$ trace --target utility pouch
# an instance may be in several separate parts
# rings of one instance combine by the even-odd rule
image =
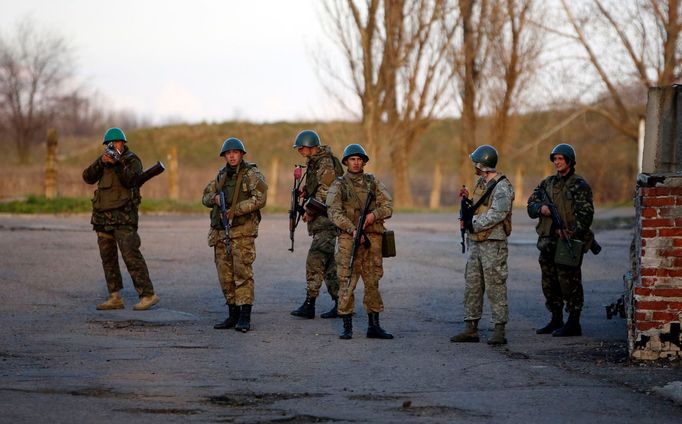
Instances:
[[[312,198],[308,199],[304,205],[305,210],[309,213],[316,216],[322,216],[327,217],[327,206],[323,203],[314,198],[310,197]]]
[[[582,241],[575,239],[571,239],[571,247],[569,248],[568,244],[565,240],[559,239],[557,242],[554,258],[554,262],[557,264],[572,267],[580,267],[582,262],[583,254],[583,247],[584,243]]]
[[[385,230],[382,235],[382,257],[386,258],[391,257],[396,257],[396,252],[394,231],[390,230]]]

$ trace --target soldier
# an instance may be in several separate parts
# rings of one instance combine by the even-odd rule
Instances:
[[[479,342],[478,325],[483,310],[483,294],[487,291],[495,327],[493,336],[488,340],[488,345],[506,345],[505,326],[508,320],[507,285],[508,268],[507,264],[508,252],[507,239],[511,232],[511,219],[514,194],[512,186],[506,176],[496,170],[498,158],[496,149],[489,145],[482,145],[469,154],[478,177],[473,193],[471,210],[464,214],[464,225],[468,235],[467,240],[469,255],[465,270],[465,283],[464,302],[466,329],[451,338],[451,342]],[[468,194],[464,188],[459,194],[466,197]]]
[[[315,303],[323,280],[325,281],[328,292],[334,302],[332,309],[327,312],[321,314],[321,318],[338,318],[337,308],[338,304],[338,281],[334,256],[337,233],[337,229],[327,216],[315,214],[307,209],[302,219],[306,222],[309,234],[313,239],[307,255],[306,268],[307,293],[304,303],[297,309],[291,312],[291,315],[311,319],[315,318]],[[307,159],[306,174],[306,185],[300,196],[306,199],[315,199],[324,205],[329,187],[337,176],[343,175],[343,170],[339,161],[332,153],[331,148],[320,144],[320,138],[314,131],[304,130],[297,135],[293,148],[297,150],[299,154]]]
[[[340,283],[338,305],[338,313],[343,319],[343,330],[340,339],[352,339],[352,317],[354,309],[354,290],[360,276],[364,284],[364,294],[363,305],[368,314],[367,338],[392,339],[394,335],[388,334],[379,324],[379,314],[385,309],[379,290],[379,281],[383,275],[382,258],[382,235],[385,230],[383,223],[392,216],[392,199],[383,183],[371,174],[364,173],[364,167],[369,159],[363,147],[358,144],[350,144],[344,149],[342,163],[347,166],[347,171],[343,176],[336,179],[329,189],[326,201],[330,220],[339,228],[338,249],[336,254],[337,272]],[[351,254],[357,223],[370,191],[375,195],[369,206],[364,227],[364,235],[370,243],[368,248],[362,243],[358,246],[353,270],[350,270]]]
[[[593,240],[593,234],[590,229],[594,213],[591,188],[583,178],[575,173],[576,153],[571,145],[563,143],[554,147],[549,156],[556,169],[557,173],[544,179],[535,189],[528,200],[527,209],[529,216],[534,219],[539,218],[536,230],[539,236],[537,246],[540,251],[539,257],[542,279],[542,288],[547,308],[551,313],[551,321],[545,326],[535,331],[539,334],[551,334],[556,337],[581,336],[580,316],[583,304],[583,291],[580,265],[570,266],[555,263],[554,256],[559,240],[568,238],[583,241],[583,252],[589,249]],[[566,231],[561,231],[553,224],[549,202],[554,204]],[[569,317],[564,326],[562,311],[564,304]]]
[[[208,183],[203,192],[202,204],[211,209],[210,218],[211,222],[208,238],[208,245],[214,248],[214,258],[221,288],[228,307],[228,315],[225,320],[213,326],[216,330],[234,328],[245,333],[251,329],[250,318],[254,297],[253,263],[256,257],[255,242],[261,217],[260,209],[265,206],[267,189],[265,179],[256,166],[243,160],[246,151],[243,142],[236,138],[228,138],[223,143],[219,155],[224,158],[226,165],[220,169],[216,178]],[[225,230],[221,221],[221,191],[225,200],[226,216],[229,220],[229,233],[225,235]],[[229,242],[230,250],[228,255],[226,242]]]
[[[104,135],[103,144],[107,146],[104,153],[83,171],[83,180],[89,184],[99,183],[92,200],[93,208],[91,222],[96,233],[109,296],[106,301],[97,305],[97,310],[123,309],[124,305],[120,292],[123,287],[118,258],[118,248],[140,299],[132,308],[137,311],[146,310],[159,302],[159,298],[155,293],[144,257],[140,251],[141,240],[137,232],[138,222],[138,207],[141,201],[139,187],[136,181],[143,169],[140,159],[128,148],[125,133],[119,128],[109,128]]]

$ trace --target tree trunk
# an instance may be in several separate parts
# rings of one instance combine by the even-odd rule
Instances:
[[[47,134],[47,150],[45,170],[44,193],[46,199],[52,199],[56,197],[57,193],[57,177],[56,154],[58,142],[58,135],[56,129],[50,129]]]
[[[391,153],[392,171],[394,187],[394,204],[399,207],[406,208],[410,208],[414,206],[413,199],[411,191],[409,175],[409,164],[408,164],[405,143],[396,141],[394,147]]]
[[[168,154],[169,168],[169,199],[177,201],[179,198],[179,190],[178,165],[177,150],[176,146],[172,146]]]

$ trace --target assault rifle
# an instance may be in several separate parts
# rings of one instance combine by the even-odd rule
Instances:
[[[294,174],[294,180],[293,187],[291,191],[291,200],[289,212],[289,230],[291,243],[291,247],[287,250],[294,252],[294,241],[295,231],[301,217],[305,214],[305,210],[300,200],[301,191],[300,187],[303,180],[304,174],[302,170],[305,167],[302,165],[295,165]]]
[[[162,162],[157,161],[157,163],[143,172],[136,178],[135,183],[138,187],[140,187],[149,180],[165,171],[165,167]]]
[[[369,239],[364,232],[364,228],[370,204],[374,197],[374,193],[370,190],[367,194],[367,197],[356,226],[352,245],[350,262],[349,267],[349,275],[347,283],[347,287],[350,287],[355,259],[357,255],[357,251],[361,244],[366,248],[369,248],[371,244]]]
[[[472,218],[473,210],[473,203],[468,197],[468,192],[465,185],[463,185],[460,191],[460,195],[461,199],[459,215],[460,226],[462,254],[466,252],[466,228],[465,223]]]
[[[552,229],[553,229],[558,231],[561,239],[563,239],[567,246],[571,255],[572,259],[576,259],[574,250],[573,249],[573,245],[564,223],[559,214],[556,205],[552,201],[547,192],[544,186],[541,183],[540,190],[547,207],[549,208],[552,222]]]
[[[231,249],[229,233],[230,228],[230,224],[227,209],[224,192],[220,189],[220,210],[221,222],[223,226],[225,233],[225,238],[226,252],[227,256],[231,256]]]

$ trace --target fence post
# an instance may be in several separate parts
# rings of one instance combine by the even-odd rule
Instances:
[[[268,198],[272,200],[273,204],[276,204],[278,183],[279,169],[279,156],[274,156],[270,165],[270,168],[268,180]]]
[[[168,158],[169,184],[169,199],[177,201],[179,198],[178,170],[178,163],[177,150],[176,146],[171,146],[167,158]]]
[[[524,172],[521,166],[517,166],[513,183],[515,194],[514,206],[519,207],[525,207],[527,204],[527,198],[524,192]]]
[[[56,129],[49,129],[47,133],[47,150],[45,170],[44,191],[45,198],[50,199],[54,199],[57,194],[57,175],[56,154],[58,142],[58,135]]]

